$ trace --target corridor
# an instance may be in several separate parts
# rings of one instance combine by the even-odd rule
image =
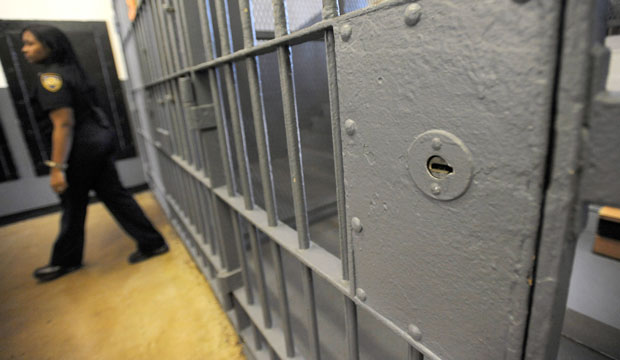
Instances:
[[[244,359],[239,341],[234,329],[214,296],[210,287],[194,264],[176,233],[167,220],[164,213],[150,192],[142,192],[135,197],[148,216],[167,239],[171,249],[169,253],[135,265],[129,265],[125,259],[134,249],[133,243],[114,222],[101,203],[89,205],[86,232],[85,266],[80,270],[51,282],[40,284],[31,276],[33,269],[46,263],[58,227],[60,212],[0,227],[0,359],[64,359],[68,360],[95,359]]]

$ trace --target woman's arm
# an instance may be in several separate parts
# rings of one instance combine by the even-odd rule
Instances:
[[[49,112],[49,116],[53,124],[52,141],[52,148],[51,161],[60,164],[66,164],[67,159],[71,148],[73,131],[74,119],[73,109],[69,107],[62,107]],[[50,173],[50,185],[55,192],[60,193],[64,192],[68,186],[62,169],[53,167]]]

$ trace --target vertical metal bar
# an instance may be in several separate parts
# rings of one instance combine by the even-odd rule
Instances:
[[[292,60],[290,47],[286,45],[278,48],[277,52],[279,67],[280,83],[282,92],[282,96],[289,162],[294,206],[299,245],[300,249],[307,249],[310,243],[310,239],[305,188],[303,173],[303,166],[300,136],[294,85]],[[285,7],[284,0],[273,0],[275,32],[276,38],[288,34],[288,26]]]
[[[190,152],[188,134],[185,120],[184,111],[179,92],[177,79],[173,79],[175,80],[171,80],[170,85],[172,89],[173,97],[173,102],[175,111],[177,126],[179,133],[179,138],[181,142],[182,155],[185,160],[191,163],[193,159]]]
[[[303,165],[299,127],[299,122],[297,116],[293,69],[290,46],[285,45],[277,49],[280,79],[289,162],[295,214],[299,245],[301,249],[309,249],[310,239],[303,171]],[[320,360],[320,348],[314,291],[312,270],[300,262],[302,277],[302,286],[305,294],[307,319],[306,324],[310,350],[313,359]],[[285,4],[285,0],[273,0],[275,33],[276,38],[288,34],[288,24]]]
[[[148,58],[151,68],[152,81],[156,80],[157,78],[161,76],[161,69],[163,65],[158,63],[160,62],[159,55],[154,51],[159,45],[153,40],[154,34],[154,28],[152,22],[152,18],[150,15],[151,8],[147,9],[146,6],[142,12],[143,14],[142,18],[144,26],[142,30],[142,36],[145,42],[145,46],[147,51],[146,55]]]
[[[302,280],[302,284],[306,298],[307,329],[309,338],[309,346],[312,356],[311,358],[318,360],[320,359],[320,347],[318,329],[318,325],[316,313],[316,306],[314,293],[313,276],[312,270],[304,264],[301,264]]]
[[[182,156],[181,144],[180,146],[181,141],[179,137],[179,132],[177,129],[177,124],[175,111],[173,109],[172,102],[174,98],[169,81],[162,84],[164,95],[164,106],[166,110],[166,115],[162,119],[167,122],[167,128],[171,136],[171,152],[180,156]]]
[[[186,66],[190,66],[194,64],[193,51],[192,47],[190,40],[189,42],[190,37],[186,14],[185,5],[185,1],[178,1],[178,21],[180,21],[184,39],[183,44],[184,53],[186,57],[185,62]],[[195,74],[192,70],[191,73],[193,75]]]
[[[181,0],[168,0],[173,2],[174,14],[174,22],[176,34],[180,32],[184,36],[176,37],[174,38],[179,40],[178,49],[180,57],[180,68],[184,69],[189,66],[188,56],[187,51],[188,46],[186,45],[189,39],[188,35],[183,29],[182,22],[183,22],[181,18],[184,8],[182,4],[184,2]],[[179,26],[181,26],[181,31],[179,31]]]
[[[245,248],[241,235],[240,230],[240,224],[238,214],[234,212],[234,210],[230,209],[230,212],[232,220],[233,230],[237,249],[241,267],[241,273],[245,289],[246,297],[248,304],[253,304],[254,300],[252,288],[250,281],[250,277],[249,273]]]
[[[262,251],[257,234],[257,229],[248,221],[247,226],[252,247],[252,252],[255,269],[258,288],[259,298],[262,310],[264,325],[267,329],[272,327],[272,320],[269,305],[265,280],[264,268],[262,255]]]
[[[408,359],[411,360],[422,360],[424,359],[423,354],[417,351],[413,346],[409,345],[408,346]]]
[[[284,339],[285,339],[286,352],[288,357],[294,357],[295,353],[294,342],[291,324],[290,311],[283,269],[281,247],[276,242],[271,240],[270,242],[274,267],[278,289],[279,305],[280,309],[279,310],[282,323]]]
[[[173,5],[168,2],[171,0],[163,0],[162,17],[162,22],[164,25],[164,27],[167,31],[167,37],[169,46],[168,50],[172,60],[173,67],[173,71],[177,71],[180,70],[179,56],[178,51],[174,25],[171,19],[172,13],[175,11]]]
[[[322,0],[322,16],[323,20],[333,18],[339,16],[340,12],[339,4],[337,0]]]
[[[195,212],[194,225],[197,231],[204,237],[204,233],[201,229],[202,220],[204,217],[200,203],[201,200],[198,188],[198,181],[191,175],[187,177],[191,180],[191,184],[190,191],[192,196],[191,201]]]
[[[250,176],[249,162],[247,154],[247,148],[245,138],[245,133],[241,111],[239,105],[238,86],[235,69],[233,63],[227,63],[222,66],[224,73],[224,78],[227,91],[234,141],[236,150],[237,162],[239,169],[240,181],[246,209],[252,209],[254,205],[253,195]],[[230,54],[230,37],[228,20],[228,10],[226,0],[216,0],[215,4],[222,56]]]
[[[216,57],[215,42],[213,41],[214,35],[213,26],[213,22],[208,19],[212,18],[210,9],[207,3],[209,0],[196,0],[198,5],[199,13],[199,21],[200,19],[202,37],[206,60],[212,60]]]
[[[342,265],[342,275],[344,280],[349,280],[350,277],[348,245],[348,240],[346,228],[346,214],[344,184],[344,176],[342,150],[340,118],[337,74],[335,44],[333,29],[329,28],[325,34],[325,40],[327,63],[327,70],[329,90],[330,110],[332,130],[333,152],[335,173],[338,217],[340,250],[340,257]],[[338,3],[334,0],[323,0],[323,18],[328,19],[339,15],[338,8]]]
[[[142,17],[141,16],[139,25],[135,29],[135,33],[136,39],[140,39],[140,44],[139,53],[142,58],[146,68],[145,67],[146,77],[147,81],[152,81],[156,78],[155,74],[155,70],[153,65],[151,56],[149,54],[149,48],[147,39],[145,35],[145,28],[147,24],[146,22],[146,18]]]
[[[276,203],[271,159],[269,147],[269,141],[266,120],[263,105],[263,100],[262,85],[260,79],[260,70],[257,57],[252,56],[246,59],[251,105],[259,159],[260,173],[266,212],[269,226],[277,226],[277,207]],[[240,12],[244,42],[244,46],[247,50],[255,45],[255,33],[252,18],[252,8],[249,0],[240,0]]]
[[[234,196],[236,192],[236,184],[233,175],[233,166],[228,131],[225,122],[225,117],[220,87],[219,76],[215,69],[209,68],[208,74],[215,113],[220,151],[228,196]],[[207,60],[213,60],[215,52],[214,47],[212,22],[208,18],[212,19],[211,10],[205,0],[197,0],[201,12],[200,17],[204,46]]]
[[[159,67],[158,68],[158,76],[163,77],[167,73],[166,71],[167,65],[164,53],[163,52],[163,45],[160,34],[158,28],[158,24],[156,14],[156,9],[152,5],[154,0],[144,0],[151,5],[147,7],[148,11],[148,17],[151,27],[150,25],[151,30],[150,35],[152,43],[156,48],[158,57],[157,58]]]
[[[183,39],[178,39],[177,35],[177,31],[174,20],[175,13],[179,13],[178,12],[172,2],[167,2],[164,8],[165,13],[162,18],[163,23],[166,24],[169,44],[168,50],[171,54],[175,70],[180,70],[182,66],[180,65],[179,52],[180,51],[178,41],[183,42]],[[177,117],[179,133],[179,138],[181,142],[182,157],[192,164],[193,162],[193,158],[189,143],[189,133],[184,120],[184,112],[179,100],[178,85],[174,80],[172,86],[175,99],[175,106],[177,113]]]
[[[190,35],[187,22],[185,5],[184,1],[178,1],[179,12],[179,19],[183,33],[183,38],[188,40],[183,42],[184,48],[184,52],[186,55],[186,66],[190,66],[193,65],[194,60],[192,47],[189,40],[190,39]],[[199,170],[204,168],[206,161],[203,151],[203,147],[202,140],[200,136],[200,129],[190,130],[192,140],[195,161],[194,166]],[[195,71],[190,71],[190,76],[192,84],[201,85],[196,81],[197,77]],[[191,112],[191,107],[187,109]]]
[[[173,64],[170,55],[170,50],[168,44],[165,28],[162,11],[159,0],[151,0],[153,7],[154,12],[153,16],[155,20],[156,32],[158,36],[158,41],[162,50],[162,56],[165,61],[165,71],[164,76],[171,74],[174,70]]]
[[[206,208],[205,195],[205,187],[199,181],[195,180],[195,185],[197,196],[195,200],[198,206],[199,212],[199,218],[197,219],[197,223],[198,231],[202,237],[202,244],[205,245],[209,244],[211,240],[210,235],[208,231],[208,222],[209,214]]]
[[[344,295],[345,319],[345,331],[348,347],[348,360],[355,360],[359,359],[358,332],[357,312],[355,303],[348,297]]]
[[[134,25],[133,29],[134,39],[136,43],[136,47],[138,54],[138,59],[140,63],[140,68],[143,81],[142,82],[146,82],[151,81],[151,77],[148,71],[148,66],[147,61],[144,54],[146,47],[142,38],[141,33],[141,23],[140,19],[134,19]]]
[[[262,348],[262,343],[260,331],[257,326],[253,323],[252,322],[252,326],[254,334],[254,345],[257,350],[261,350]]]
[[[217,244],[217,255],[218,253],[221,265],[224,269],[228,269],[228,260],[225,255],[225,244],[226,240],[224,237],[222,226],[222,221],[221,217],[226,216],[225,211],[230,208],[220,200],[217,197],[214,192],[211,192],[214,203],[215,210],[214,212],[215,218],[218,243]]]
[[[221,227],[219,213],[217,209],[217,203],[218,199],[213,191],[209,190],[211,207],[211,212],[213,216],[213,223],[214,227],[213,231],[214,235],[214,240],[211,244],[211,252],[213,255],[217,255],[219,250],[223,247],[222,242],[222,235],[220,227]],[[221,263],[223,261],[220,259]]]
[[[270,356],[270,360],[279,360],[279,358],[277,354],[273,348],[271,346],[269,349]]]

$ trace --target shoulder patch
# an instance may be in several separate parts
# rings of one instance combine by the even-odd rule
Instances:
[[[57,92],[62,88],[63,84],[63,79],[59,74],[55,73],[44,73],[40,75],[40,81],[43,87],[47,90],[51,92]]]

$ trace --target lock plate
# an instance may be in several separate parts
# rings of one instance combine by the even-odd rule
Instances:
[[[429,130],[417,136],[408,149],[408,170],[416,185],[421,191],[434,199],[448,201],[460,197],[470,185],[473,171],[472,158],[471,152],[459,138],[449,132],[441,130]]]

